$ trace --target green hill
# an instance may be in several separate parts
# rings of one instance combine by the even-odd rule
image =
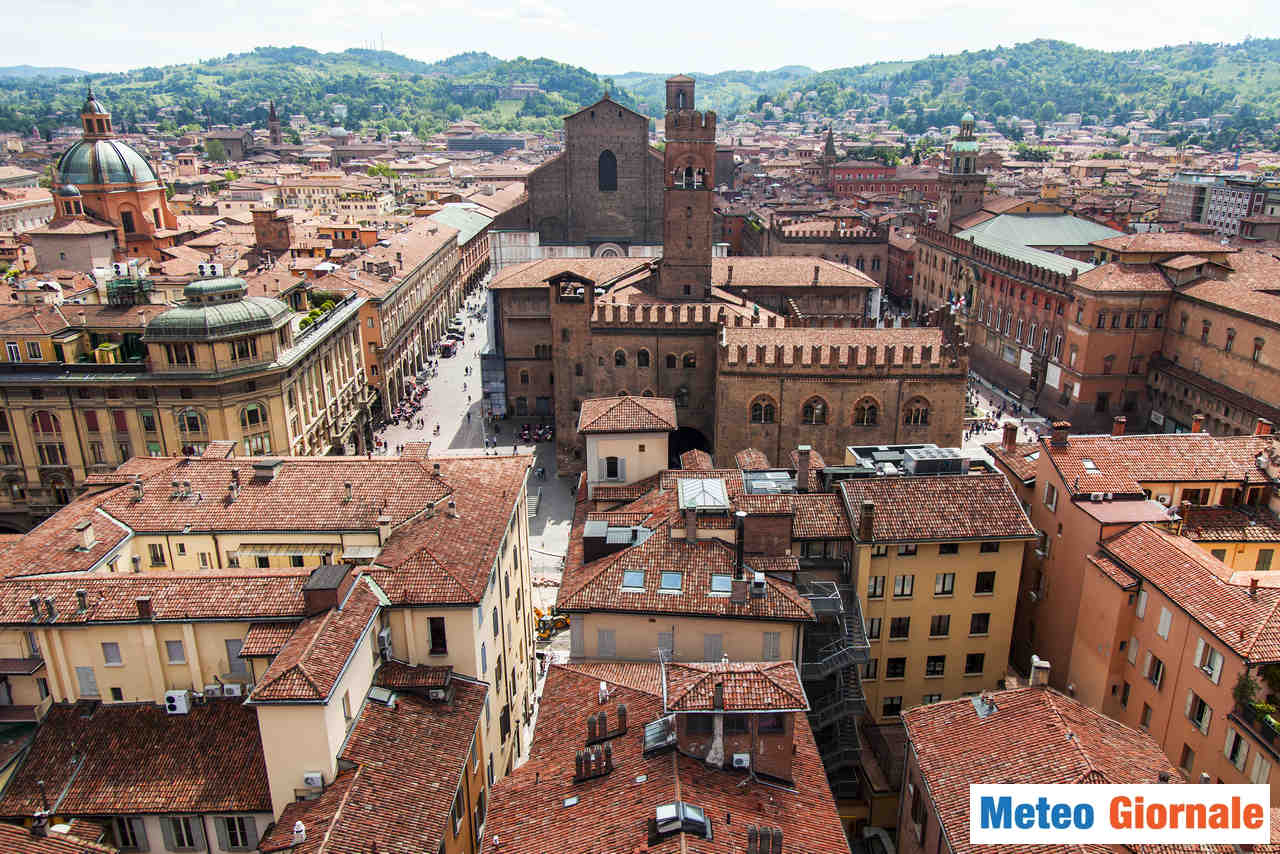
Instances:
[[[169,129],[220,123],[265,125],[268,100],[274,99],[282,115],[301,113],[320,124],[336,123],[334,104],[346,105],[345,126],[369,130],[434,132],[464,116],[495,130],[558,130],[560,117],[592,102],[614,84],[582,68],[543,58],[502,60],[483,53],[466,53],[431,64],[390,52],[358,49],[329,54],[298,46],[268,47],[189,64],[141,68],[122,73],[82,75],[79,79],[25,78],[0,79],[0,131],[24,130],[36,124],[42,131],[76,122],[86,80],[112,109],[117,126],[127,128],[144,121],[157,121]],[[503,89],[517,83],[536,84],[543,92],[513,102]],[[623,91],[615,96],[630,106],[635,101]]]
[[[1280,113],[1280,39],[1250,39],[1238,44],[1187,44],[1140,51],[1107,52],[1082,48],[1065,42],[1046,40],[906,62],[878,63],[817,73],[771,93],[772,100],[785,104],[787,93],[817,93],[811,98],[802,98],[791,114],[808,109],[832,116],[851,108],[873,108],[887,96],[889,102],[877,112],[907,131],[920,132],[927,126],[954,123],[966,108],[993,122],[1012,115],[1048,123],[1070,113],[1123,119],[1138,111],[1150,112],[1156,126],[1228,113],[1233,119],[1226,131],[1202,141],[1228,146],[1236,141],[1267,140]]]
[[[56,78],[70,76],[79,76],[87,73],[77,69],[61,67],[48,67],[25,65],[0,67],[0,78],[21,78],[44,77]]]
[[[815,74],[813,69],[803,66],[787,66],[771,71],[727,71],[714,74],[690,73],[696,80],[698,106],[714,110],[727,118],[741,111],[754,109],[758,98],[764,93],[776,91]],[[665,103],[665,79],[673,74],[663,73],[630,72],[612,77],[618,84],[635,95],[641,112],[657,117],[663,114]]]

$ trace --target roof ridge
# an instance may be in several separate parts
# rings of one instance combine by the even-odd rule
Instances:
[[[363,764],[357,764],[351,780],[342,796],[326,829],[320,845],[317,850],[316,854],[325,851],[332,832],[338,825],[344,809],[357,783],[364,768]]]
[[[1104,779],[1108,779],[1106,775],[1095,766],[1090,756],[1084,749],[1077,734],[1069,727],[1061,710],[1054,701],[1054,691],[1046,689],[1045,694],[1046,701],[1053,714],[1053,720],[1062,727],[1068,737],[1066,739],[1075,749],[1086,766],[1086,771],[1075,778],[1077,782],[1089,774],[1096,773]]]
[[[786,664],[787,662],[778,661],[756,671],[767,679],[780,691],[794,700],[796,696],[791,690],[782,685],[780,681],[772,675],[772,671]],[[803,701],[807,703],[807,694]]]

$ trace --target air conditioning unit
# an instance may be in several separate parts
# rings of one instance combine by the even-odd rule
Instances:
[[[745,769],[750,767],[750,753],[734,753],[732,757],[732,764],[734,768],[741,768]]]
[[[1157,502],[1163,505],[1169,506],[1171,500],[1169,494],[1157,494],[1156,497]]]
[[[201,262],[197,264],[198,278],[215,278],[223,275],[223,268],[220,263],[208,262]]]
[[[319,771],[310,771],[304,772],[303,779],[304,786],[308,788],[323,788],[323,773]]]
[[[172,690],[165,692],[164,698],[165,706],[167,713],[172,715],[181,714],[186,714],[190,711],[191,701],[191,692],[186,690]]]
[[[1099,502],[1103,501],[1105,497],[1105,493],[1099,492],[1091,492],[1090,495],[1090,500],[1093,502]]]
[[[222,697],[239,697],[243,696],[243,689],[241,683],[228,683],[223,685]]]
[[[111,266],[113,275],[117,278],[123,278],[128,276],[129,272],[128,266],[126,263],[118,262],[113,262]]]
[[[392,641],[391,628],[387,627],[379,631],[378,636],[378,641],[379,651],[384,660],[392,657]]]
[[[219,683],[211,683],[204,686],[203,693],[205,697],[219,697],[223,696],[223,686]]]

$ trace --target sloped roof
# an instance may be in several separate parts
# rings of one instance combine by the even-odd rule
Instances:
[[[794,662],[725,662],[687,663],[670,662],[665,664],[664,712],[735,711],[808,711],[809,705]],[[721,688],[722,707],[715,704],[716,686]]]
[[[668,432],[678,429],[674,399],[668,398],[625,396],[593,398],[582,401],[578,427],[578,433],[589,434],[631,432]]]
[[[1095,241],[1121,236],[1122,232],[1086,219],[1068,214],[1025,214],[1001,213],[995,217],[972,226],[958,235],[966,239],[971,235],[979,235],[1029,247],[1058,247],[1087,246]]]
[[[849,515],[855,517],[864,501],[874,502],[873,542],[943,541],[973,539],[1033,539],[1036,532],[1004,475],[992,473],[843,480],[839,484]]]

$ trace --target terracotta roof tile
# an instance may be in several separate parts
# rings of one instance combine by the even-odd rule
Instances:
[[[696,449],[692,449],[682,453],[679,458],[681,470],[708,470],[714,467],[711,455],[704,451]]]
[[[8,854],[116,854],[118,849],[109,845],[96,843],[71,833],[50,833],[46,838],[34,838],[27,828],[16,824],[0,823],[0,849]]]
[[[444,839],[454,794],[465,771],[488,689],[484,684],[458,679],[451,704],[431,702],[410,694],[395,694],[394,708],[367,701],[350,733],[340,758],[356,767],[341,773],[318,800],[290,803],[260,847],[264,853],[290,849],[292,854],[350,854],[375,850],[383,852],[413,852],[436,851]],[[298,847],[292,847],[292,826],[299,819],[307,828],[307,841]]]
[[[493,836],[501,838],[503,852],[543,852],[563,849],[567,838],[575,851],[633,853],[647,844],[647,822],[657,806],[678,799],[702,807],[713,824],[713,840],[672,837],[646,849],[654,854],[677,854],[686,847],[690,854],[737,854],[745,850],[748,825],[764,825],[782,828],[786,850],[803,854],[847,854],[848,845],[805,714],[795,714],[794,788],[766,785],[741,774],[709,767],[699,759],[667,753],[644,757],[642,747],[643,725],[663,715],[657,664],[585,664],[552,665],[547,676],[529,761],[494,786],[483,851],[493,854]],[[608,707],[612,718],[614,704],[626,703],[629,714],[628,734],[611,739],[615,771],[580,785],[573,782],[575,751],[584,745],[583,708],[598,709],[598,685],[602,679],[611,685]],[[563,801],[573,795],[579,801],[566,809]],[[646,669],[654,675],[644,680],[637,674]]]
[[[687,663],[670,662],[665,665],[666,690],[664,708],[666,712],[685,712],[722,710],[729,711],[808,711],[809,705],[794,664],[790,661],[770,662],[727,662]],[[721,687],[722,706],[715,706],[716,685]]]
[[[334,689],[343,670],[368,630],[380,608],[380,596],[366,579],[357,579],[340,608],[333,608],[304,620],[296,628],[257,683],[250,697],[250,702],[295,701],[326,701]]]
[[[28,817],[42,806],[41,780],[47,792],[62,792],[60,814],[95,816],[166,813],[271,812],[271,804],[256,712],[237,699],[199,699],[186,715],[171,715],[154,703],[102,704],[86,719],[77,705],[53,705],[36,733],[34,742],[0,798],[0,816]]]
[[[1231,507],[1192,505],[1183,514],[1182,535],[1195,542],[1280,542],[1280,520],[1268,509],[1244,506]]]
[[[1147,736],[1046,687],[1031,687],[987,694],[997,707],[994,713],[980,719],[972,697],[924,705],[903,712],[902,718],[929,797],[958,854],[1001,854],[1007,847],[968,844],[969,786],[974,783],[1113,783],[1156,783],[1162,771],[1180,782],[1181,776],[1157,744]],[[1025,851],[1057,852],[1061,846],[1039,846]]]
[[[1037,463],[1041,449],[1038,443],[1017,443],[1012,450],[1007,449],[999,442],[982,445],[984,449],[1007,468],[1013,476],[1025,483],[1035,479],[1037,472]]]
[[[444,687],[449,683],[453,667],[449,665],[434,666],[422,665],[415,666],[393,660],[385,662],[379,669],[375,677],[375,684],[390,689],[415,689]]]
[[[944,541],[968,539],[1033,539],[1036,533],[1004,475],[993,473],[843,480],[840,485],[848,513],[857,514],[864,500],[874,502],[873,540],[878,542]]]
[[[245,636],[240,653],[240,658],[277,656],[285,644],[298,626],[295,622],[277,622],[273,623],[253,623]]]
[[[1070,435],[1066,446],[1055,446],[1045,437],[1040,443],[1073,495],[1101,492],[1137,494],[1142,492],[1141,483],[1189,481],[1242,481],[1251,478],[1248,468],[1255,468],[1251,456],[1241,460],[1240,445],[1202,432],[1181,434],[1127,435]],[[1086,464],[1084,460],[1092,460],[1092,469]],[[1238,437],[1249,441],[1256,437]]]
[[[1130,528],[1103,541],[1101,550],[1107,556],[1173,600],[1223,643],[1250,661],[1266,662],[1280,660],[1280,589],[1261,587],[1251,596],[1248,586],[1230,583],[1231,569],[1190,541],[1145,523]]]
[[[674,400],[670,398],[625,396],[590,398],[582,401],[577,431],[582,434],[590,434],[628,432],[666,432],[678,429]]]
[[[734,457],[735,466],[744,471],[757,471],[772,468],[767,456],[761,450],[754,448],[747,448],[737,452]]]

